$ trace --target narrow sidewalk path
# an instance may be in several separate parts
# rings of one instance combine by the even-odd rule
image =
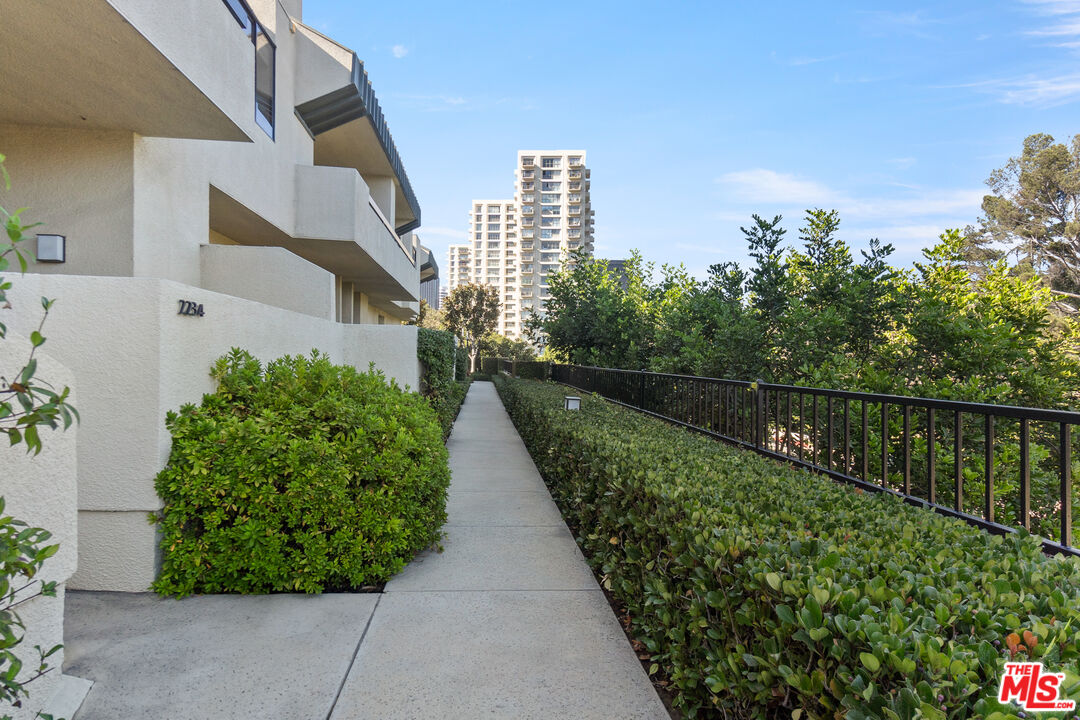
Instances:
[[[452,474],[443,552],[425,552],[387,584],[334,707],[331,720],[442,718],[447,720],[472,718],[668,719],[668,715],[643,670],[489,381],[473,383],[448,443]]]

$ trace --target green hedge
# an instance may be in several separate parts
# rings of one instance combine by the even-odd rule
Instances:
[[[235,349],[215,363],[212,374],[220,383],[216,392],[166,417],[174,441],[168,463],[155,482],[165,506],[155,518],[162,534],[163,566],[153,588],[161,594],[297,592],[354,589],[388,579],[419,551],[437,541],[446,518],[445,506],[449,475],[447,454],[434,413],[421,396],[403,391],[374,370],[363,374],[351,367],[333,365],[326,356],[313,352],[310,358],[286,356],[263,367],[246,352]]]
[[[458,363],[458,352],[451,332],[418,327],[417,353],[424,370],[421,379],[421,391],[435,410],[443,430],[444,439],[449,436],[452,427],[468,389],[468,382],[455,382]]]
[[[1080,697],[1080,560],[1045,557],[1033,536],[995,537],[967,525],[879,494],[869,494],[765,459],[588,396],[577,413],[561,410],[564,386],[496,377],[494,381],[510,414],[595,569],[633,620],[633,632],[652,656],[651,672],[666,675],[679,707],[690,717],[819,718],[995,718],[1020,714],[994,700],[1003,663],[1014,647],[1017,659],[1038,659],[1051,671],[1065,671],[1069,697]]]

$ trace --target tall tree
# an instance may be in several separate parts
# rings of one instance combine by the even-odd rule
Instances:
[[[435,309],[425,300],[420,299],[418,314],[408,322],[408,324],[435,330],[446,330],[443,311]]]
[[[1003,167],[993,171],[986,183],[994,194],[985,196],[982,205],[981,231],[983,244],[988,240],[1006,246],[1016,257],[1021,269],[1026,267],[1041,277],[1053,290],[1075,294],[1080,291],[1080,134],[1073,137],[1070,146],[1057,142],[1049,134],[1036,134],[1026,137],[1020,157],[1012,157]],[[970,243],[976,249],[980,244]]]
[[[500,309],[499,293],[493,286],[476,284],[466,284],[454,288],[448,296],[442,310],[446,327],[458,337],[469,353],[471,370],[475,371],[480,339],[486,334],[494,331],[497,326]]]
[[[549,295],[542,314],[532,316],[525,326],[536,344],[542,345],[578,364],[637,369],[645,367],[652,352],[655,323],[654,310],[656,297],[664,292],[648,283],[654,266],[643,262],[640,254],[634,252],[626,262],[621,273],[613,271],[606,260],[577,254],[574,264],[568,264],[549,278]]]

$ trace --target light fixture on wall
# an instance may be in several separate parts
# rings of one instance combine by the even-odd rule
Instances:
[[[55,263],[64,263],[66,260],[66,237],[62,235],[52,234],[37,234],[37,247],[36,258],[38,262]]]
[[[564,401],[564,410],[579,410],[581,403],[581,398],[577,396],[565,396]]]

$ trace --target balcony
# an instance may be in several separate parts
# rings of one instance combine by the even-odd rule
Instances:
[[[130,131],[143,136],[235,141],[251,141],[244,128],[254,128],[254,54],[250,37],[238,29],[235,18],[220,0],[178,0],[166,3],[149,3],[136,0],[0,0],[0,16],[8,20],[0,47],[0,80],[7,91],[0,102],[0,124],[8,124]]]
[[[356,285],[358,289],[376,299],[415,301],[419,280],[415,249],[399,235],[369,193],[367,185],[356,171],[350,168],[307,166],[297,166],[296,226],[293,240],[285,247]]]
[[[568,209],[568,214],[572,216],[576,216],[581,215],[581,208],[577,206],[573,206]]]
[[[397,235],[404,235],[420,225],[420,208],[391,135],[390,131],[362,62],[352,51],[294,20],[296,43],[296,68],[294,83],[296,116],[314,138],[314,165],[353,168],[363,176],[379,199],[380,206]]]
[[[568,177],[571,179],[580,179],[582,176],[582,170],[575,170],[571,169],[573,170],[569,170]]]

